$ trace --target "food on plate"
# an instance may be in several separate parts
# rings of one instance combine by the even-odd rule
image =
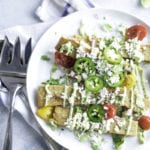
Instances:
[[[116,149],[120,149],[125,140],[125,137],[130,136],[137,136],[143,143],[144,135],[144,130],[150,130],[150,116],[146,116],[146,112],[150,107],[150,99],[146,87],[144,73],[141,64],[142,61],[150,62],[150,44],[144,44],[143,41],[147,34],[146,26],[140,25],[133,25],[133,26],[126,28],[121,32],[118,26],[118,30],[115,36],[107,35],[113,30],[112,26],[106,36],[100,36],[93,34],[88,34],[82,27],[82,31],[70,37],[61,37],[55,47],[54,55],[56,68],[53,70],[63,70],[61,75],[56,78],[52,76],[45,82],[39,85],[37,92],[37,115],[48,123],[52,127],[61,127],[66,128],[75,133],[79,140],[89,140],[93,149],[96,150],[101,147],[103,134],[107,133],[111,134]]]
[[[139,40],[144,40],[142,39],[146,36],[147,32],[146,28],[142,25],[135,25],[127,29],[126,35],[126,39],[132,39],[137,38]]]

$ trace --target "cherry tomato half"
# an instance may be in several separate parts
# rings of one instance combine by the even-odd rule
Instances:
[[[137,37],[138,40],[144,40],[142,39],[146,36],[147,32],[146,28],[142,25],[133,25],[135,26],[131,26],[131,27],[127,29],[126,34],[126,39],[129,40],[127,39],[132,39]]]
[[[74,58],[70,56],[65,55],[64,53],[61,53],[57,51],[55,53],[55,59],[56,63],[66,68],[69,68],[73,67],[75,62],[75,58]]]
[[[150,128],[150,117],[148,116],[141,116],[139,120],[138,121],[139,126],[144,130],[149,130]]]
[[[103,106],[104,109],[106,113],[105,119],[107,120],[115,117],[116,115],[116,109],[114,105],[107,103],[106,102]]]

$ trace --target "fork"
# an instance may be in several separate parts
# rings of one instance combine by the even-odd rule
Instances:
[[[11,150],[12,148],[12,117],[15,99],[15,97],[18,92],[22,87],[25,82],[26,73],[27,65],[31,51],[31,37],[28,41],[25,47],[25,50],[24,59],[21,59],[20,44],[20,40],[21,39],[17,38],[15,43],[14,46],[11,45],[6,36],[4,42],[1,52],[0,59],[0,77],[2,82],[9,92],[9,99],[10,105],[7,125],[6,130],[5,138],[3,148],[3,150]]]

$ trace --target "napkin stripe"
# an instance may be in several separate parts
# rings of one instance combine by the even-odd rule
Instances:
[[[65,9],[63,13],[62,12],[62,17],[68,15],[69,13],[69,9],[71,6],[68,2],[65,7]]]
[[[89,0],[85,0],[85,2],[90,6],[88,7],[94,8],[96,6]]]

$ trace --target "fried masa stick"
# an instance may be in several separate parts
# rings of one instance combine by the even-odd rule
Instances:
[[[64,93],[65,89],[65,85],[49,85],[48,88],[51,92],[52,97],[50,97],[50,98],[46,100],[46,97],[47,93],[45,87],[45,85],[40,85],[42,86],[39,86],[37,93],[37,104],[38,108],[46,106],[62,106],[63,104],[63,99],[61,97],[62,93]],[[130,89],[127,89],[126,92],[126,96],[123,101],[120,105],[125,107],[130,108],[131,103],[130,102],[130,91],[131,93]],[[144,100],[144,107],[146,111],[149,107],[150,109],[150,100],[147,98],[142,99]],[[70,86],[68,86],[67,91],[67,95],[70,96],[71,96],[72,91],[72,87]],[[81,103],[81,101],[80,100],[76,100],[75,103],[75,105],[80,105]],[[124,92],[124,88],[122,88],[124,87],[120,88],[120,93],[122,94]],[[136,104],[134,107],[134,111],[137,111],[137,107]],[[67,104],[69,104],[67,100],[66,103]]]
[[[109,126],[109,128],[107,132],[107,133],[111,133],[130,136],[135,136],[137,135],[138,127],[138,123],[137,121],[131,120],[130,127],[129,125],[129,121],[125,120],[125,118],[119,118],[119,122],[114,120],[114,122],[111,122]],[[65,121],[66,123],[68,116],[69,118],[69,108],[65,108],[60,106],[56,106],[54,109],[53,118],[52,118],[55,123],[60,126],[64,126],[65,128]],[[123,124],[120,127],[119,123]],[[128,127],[129,127],[129,131],[127,132]],[[98,130],[96,127],[95,130]]]

